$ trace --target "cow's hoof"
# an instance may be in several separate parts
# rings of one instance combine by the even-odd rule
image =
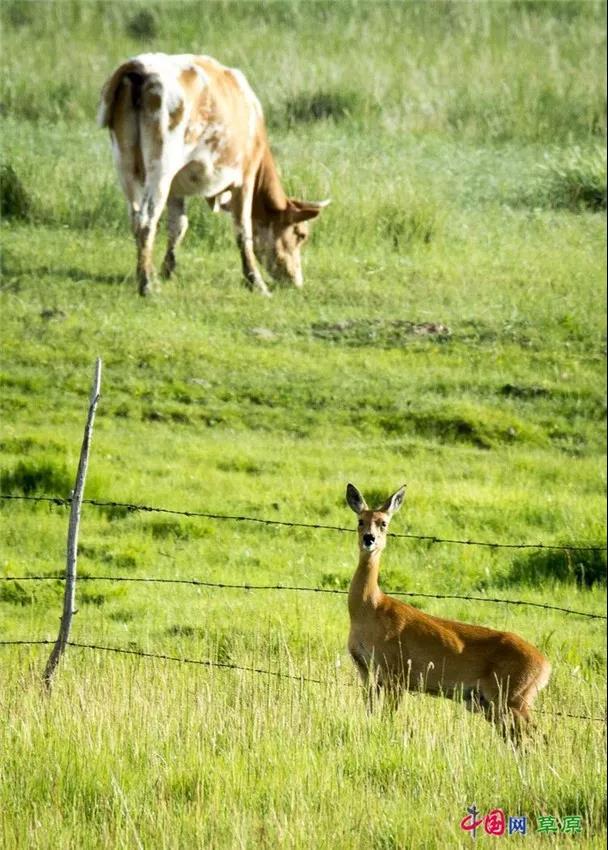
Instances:
[[[272,293],[265,285],[261,286],[257,284],[253,285],[247,284],[250,291],[259,295],[263,297],[270,298],[272,297]]]
[[[161,269],[161,277],[165,280],[169,280],[173,274],[175,270],[176,266],[176,262],[175,258],[170,256],[166,256],[162,264]]]
[[[271,297],[271,293],[268,288],[263,278],[258,273],[247,273],[244,279],[245,284],[250,290],[266,297]]]
[[[142,271],[137,274],[138,291],[140,296],[147,296],[151,294],[153,277],[151,274]]]

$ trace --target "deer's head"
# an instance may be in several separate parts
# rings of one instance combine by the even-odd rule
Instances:
[[[378,508],[370,509],[360,491],[353,485],[348,483],[346,493],[346,499],[349,506],[358,516],[358,533],[359,551],[365,553],[380,552],[385,547],[388,528],[392,517],[400,508],[405,498],[405,484],[395,492]]]

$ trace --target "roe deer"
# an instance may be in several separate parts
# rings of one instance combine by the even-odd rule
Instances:
[[[505,734],[519,736],[529,721],[529,711],[538,693],[548,682],[551,670],[550,662],[533,646],[515,634],[431,616],[382,592],[378,584],[379,563],[386,541],[389,522],[404,501],[405,487],[401,487],[377,509],[370,509],[356,487],[348,483],[346,494],[347,503],[358,516],[359,563],[350,585],[348,600],[350,618],[349,651],[358,669],[372,706],[375,695],[382,687],[390,703],[395,706],[404,690],[421,690],[429,694],[455,698],[462,694],[470,710],[483,712],[487,719],[495,721]]]

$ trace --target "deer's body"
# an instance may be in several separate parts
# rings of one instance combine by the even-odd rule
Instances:
[[[386,533],[391,516],[402,505],[404,488],[398,491],[378,510],[370,510],[356,488],[349,484],[346,500],[359,517],[359,563],[350,586],[348,601],[351,622],[348,647],[365,685],[369,687],[373,679],[376,688],[384,688],[394,703],[404,690],[421,690],[427,693],[451,697],[464,696],[470,709],[483,711],[490,718],[519,730],[529,718],[528,711],[540,690],[547,684],[551,669],[549,662],[534,646],[515,634],[431,616],[382,592],[378,584],[380,557],[386,541]]]

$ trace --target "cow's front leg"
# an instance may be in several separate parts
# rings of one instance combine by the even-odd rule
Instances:
[[[150,294],[153,275],[152,252],[154,241],[154,233],[151,232],[149,227],[139,227],[137,233],[136,239],[137,245],[137,271],[138,291],[141,296],[145,296]]]
[[[233,192],[232,208],[237,244],[240,252],[243,272],[246,282],[251,289],[259,292],[267,297],[271,296],[259,270],[253,248],[253,238],[251,212],[252,208],[253,184],[250,188],[243,187]]]
[[[246,232],[237,232],[237,243],[241,256],[243,274],[249,287],[253,290],[257,291],[265,296],[270,297],[271,293],[265,283],[259,271],[253,250],[253,236]]]
[[[168,208],[168,243],[166,252],[161,269],[161,275],[166,279],[170,278],[176,266],[175,252],[182,241],[188,228],[188,219],[185,213],[185,198],[181,198],[169,197],[167,206]]]

